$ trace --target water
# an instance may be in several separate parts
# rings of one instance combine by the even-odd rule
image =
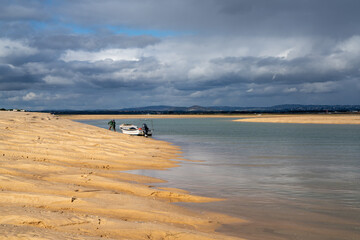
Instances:
[[[251,239],[360,239],[360,125],[282,124],[233,122],[229,119],[213,119],[155,119],[147,124],[154,127],[154,138],[174,143],[182,148],[184,158],[194,160],[202,160],[202,162],[184,162],[181,167],[160,171],[139,170],[131,172],[160,178],[168,181],[168,183],[158,185],[182,188],[196,194],[207,196],[227,198],[227,201],[201,204],[182,204],[196,209],[216,211],[247,219],[251,223],[240,225],[224,226],[218,231]],[[107,121],[89,120],[82,122],[106,128]],[[129,122],[141,125],[143,121],[138,119],[116,121],[119,123]]]

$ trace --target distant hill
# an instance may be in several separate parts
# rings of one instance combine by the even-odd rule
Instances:
[[[161,105],[159,106],[149,106],[143,107],[129,108],[110,110],[45,110],[41,112],[50,112],[56,114],[149,114],[201,114],[208,113],[206,114],[227,113],[232,114],[241,113],[310,113],[333,112],[360,112],[360,105],[307,105],[287,104],[282,105],[278,105],[269,107],[242,107],[220,106],[211,106],[207,107],[199,106],[182,107]]]

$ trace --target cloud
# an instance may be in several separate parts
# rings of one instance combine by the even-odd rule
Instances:
[[[292,87],[290,88],[286,88],[283,90],[285,94],[286,93],[291,93],[298,92],[298,89],[296,87]]]
[[[338,45],[338,47],[341,51],[350,53],[359,54],[360,52],[360,37],[359,35],[355,35],[350,38],[345,40]]]
[[[339,88],[339,84],[335,82],[317,82],[315,83],[307,83],[303,84],[300,90],[300,92],[309,93],[327,93],[332,92]]]
[[[306,0],[299,2],[280,0],[270,1],[260,0],[192,0],[177,1],[157,0],[150,3],[139,0],[69,1],[19,0],[15,1],[1,1],[3,7],[0,11],[0,102],[9,105],[18,104],[18,108],[106,108],[162,104],[191,105],[195,104],[250,105],[265,105],[289,102],[308,103],[324,103],[336,100],[340,103],[358,103],[360,52],[358,1],[352,0],[341,2],[333,0],[315,1]],[[154,34],[157,32],[165,32],[170,34]]]
[[[97,52],[77,51],[67,50],[60,58],[60,60],[62,60],[66,62],[75,61],[79,61],[94,62],[106,60],[119,61],[139,61],[139,60],[141,56],[141,50],[139,49],[107,49]]]
[[[157,44],[143,48],[111,49],[97,51],[71,50],[63,51],[59,58],[49,62],[31,62],[15,67],[18,71],[33,77],[33,81],[22,78],[22,84],[28,87],[23,89],[48,89],[52,91],[52,85],[64,88],[71,85],[73,89],[88,92],[111,89],[119,91],[146,92],[162,88],[174,89],[178,96],[187,97],[196,101],[205,101],[206,98],[218,100],[214,102],[226,102],[229,98],[218,96],[215,92],[225,88],[229,91],[225,96],[233,94],[239,98],[246,96],[287,96],[294,94],[312,94],[337,92],[339,83],[348,77],[349,72],[353,72],[353,77],[358,77],[356,64],[347,60],[346,54],[354,54],[339,49],[343,42],[333,45],[326,54],[315,54],[311,49],[301,54],[285,58],[277,53],[282,49],[264,55],[259,46],[255,51],[250,50],[237,52],[235,46],[229,45],[223,46],[218,39],[209,39],[203,42],[213,48],[196,49],[197,44],[183,38],[181,41],[174,43],[172,39],[163,41]],[[230,56],[221,58],[217,57],[225,53]],[[175,94],[169,90],[161,94]],[[232,57],[229,48],[235,49]],[[177,48],[170,50],[176,44]],[[190,55],[192,51],[196,56]]]
[[[43,1],[34,1],[32,0],[28,1],[24,0],[20,1],[2,0],[1,0],[0,17],[1,20],[13,20],[17,21],[22,20],[45,20],[49,18],[48,14],[46,14],[46,12],[41,4],[41,2],[45,2]]]
[[[14,66],[10,64],[0,64],[0,91],[10,91],[26,89],[31,87],[31,85],[39,81],[36,77],[26,72],[23,68]]]
[[[57,50],[64,51],[96,51],[110,49],[142,48],[150,45],[154,45],[160,41],[157,37],[143,35],[141,36],[128,36],[121,34],[115,34],[107,32],[94,33],[86,34],[62,33],[55,33],[49,32],[48,35],[37,35],[33,36],[30,40],[30,45],[37,48]]]
[[[341,3],[337,0],[315,1],[308,0],[298,1],[276,0],[271,2],[264,0],[190,0],[176,1],[158,0],[151,2],[129,0],[121,1],[112,0],[104,1],[89,0],[72,2],[67,1],[60,5],[61,14],[74,21],[84,24],[96,24],[100,23],[118,26],[129,26],[134,28],[147,29],[151,27],[157,29],[200,32],[216,34],[235,34],[247,35],[251,34],[272,36],[280,35],[284,36],[293,35],[305,35],[324,34],[329,36],[340,35],[350,36],[360,28],[357,23],[360,19],[356,9],[360,8],[360,3],[356,0],[348,0]]]
[[[9,39],[4,38],[0,38],[0,62],[2,58],[21,57],[37,54],[37,49],[30,47],[26,44],[22,42],[18,41],[14,41]]]
[[[32,92],[29,92],[29,93],[25,95],[22,99],[25,101],[29,101],[39,98],[40,96]]]
[[[46,84],[55,85],[70,85],[74,83],[69,79],[63,77],[48,75],[43,78],[43,79]]]

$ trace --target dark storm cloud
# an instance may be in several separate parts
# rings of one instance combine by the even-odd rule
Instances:
[[[249,79],[239,74],[233,72],[229,72],[229,73],[224,74],[216,78],[207,78],[195,81],[191,79],[186,79],[185,81],[177,82],[176,82],[172,85],[177,89],[183,91],[203,91],[205,90],[221,88],[227,86],[232,86],[238,84],[243,84],[251,81]]]
[[[88,1],[78,1],[74,3],[69,1],[63,5],[61,10],[64,15],[83,24],[90,23],[95,24],[99,21],[108,24],[120,26],[129,26],[144,29],[151,27],[157,29],[204,32],[216,34],[223,33],[233,34],[286,35],[295,35],[304,34],[348,36],[360,30],[358,9],[360,9],[360,2],[356,0],[346,0],[342,1],[334,0],[319,1],[307,0],[298,1],[280,0],[185,0],[181,1],[171,0],[140,1],[136,0],[122,1],[101,1],[92,0]]]
[[[344,94],[348,91],[352,95],[344,95],[340,98],[355,101],[360,100],[353,91],[349,91],[345,86],[349,86],[349,82],[359,82],[360,76],[359,66],[360,64],[360,38],[356,37],[335,45],[325,51],[323,49],[319,51],[311,51],[307,54],[301,54],[300,56],[286,57],[282,56],[272,57],[263,56],[215,58],[209,61],[204,72],[209,73],[213,72],[214,74],[206,76],[200,74],[195,76],[194,79],[187,79],[186,83],[178,83],[174,85],[177,89],[187,91],[207,91],[213,89],[220,89],[227,86],[229,87],[228,91],[238,91],[238,96],[241,95],[254,98],[280,96],[289,96],[289,100],[296,95],[321,94],[342,92]],[[353,89],[359,89],[359,84],[355,84]]]
[[[20,68],[18,68],[5,64],[0,64],[0,91],[6,91],[21,90],[30,88],[40,80],[36,78],[36,77]]]
[[[10,86],[15,86],[21,82],[22,89],[52,90],[56,88],[72,88],[76,90],[80,89],[83,91],[94,89],[96,90],[109,88],[116,89],[139,90],[158,88],[159,80],[156,78],[160,76],[153,77],[152,72],[160,68],[159,64],[154,58],[145,58],[138,61],[116,61],[108,60],[92,62],[80,61],[74,61],[70,62],[58,61],[30,63],[17,67],[18,72],[10,71],[12,68],[8,67],[1,71],[4,80],[17,78]],[[32,78],[26,77],[31,76]]]
[[[308,34],[315,35],[334,35],[338,36],[351,35],[360,30],[360,27],[355,23],[360,21],[360,17],[357,12],[360,7],[360,2],[355,0],[349,0],[341,1],[335,0],[321,1],[303,0],[299,1],[277,0],[270,1],[262,0],[217,0],[218,5],[222,7],[220,12],[230,16],[234,23],[233,28],[237,24],[239,30],[247,32],[256,32],[259,34],[264,33],[270,36],[272,33],[288,35]]]
[[[305,56],[293,59],[289,59],[270,57],[244,57],[240,58],[230,57],[222,59],[215,59],[210,62],[220,68],[226,67],[228,69],[233,69],[230,76],[224,76],[224,80],[228,80],[228,82],[238,83],[242,83],[246,82],[250,83],[295,84],[305,82],[309,83],[314,82],[335,81],[344,79],[351,72],[356,75],[357,70],[356,64],[349,67],[346,72],[336,70],[330,67],[324,71],[319,71],[319,67],[316,63],[323,61],[324,57]],[[221,79],[219,79],[218,84],[221,85]],[[259,68],[263,71],[258,72]]]

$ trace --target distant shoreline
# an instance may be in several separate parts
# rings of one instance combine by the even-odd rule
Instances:
[[[247,117],[252,117],[255,115],[253,114],[247,114],[243,115],[239,114],[234,115],[226,114],[108,114],[110,115],[104,114],[67,114],[65,115],[60,115],[58,116],[65,119],[76,120],[83,120],[90,119],[88,120],[95,119],[93,120],[100,119],[118,119],[139,118],[158,119],[165,118],[238,118],[246,116]]]
[[[171,118],[238,118],[233,121],[242,122],[284,123],[314,124],[360,124],[360,113],[347,113],[345,114],[235,114],[237,115],[229,114],[161,114],[149,115],[143,114],[139,115],[123,114],[99,115],[85,115],[81,114],[67,115],[60,115],[61,118],[75,120],[119,119],[138,118],[152,119]]]

